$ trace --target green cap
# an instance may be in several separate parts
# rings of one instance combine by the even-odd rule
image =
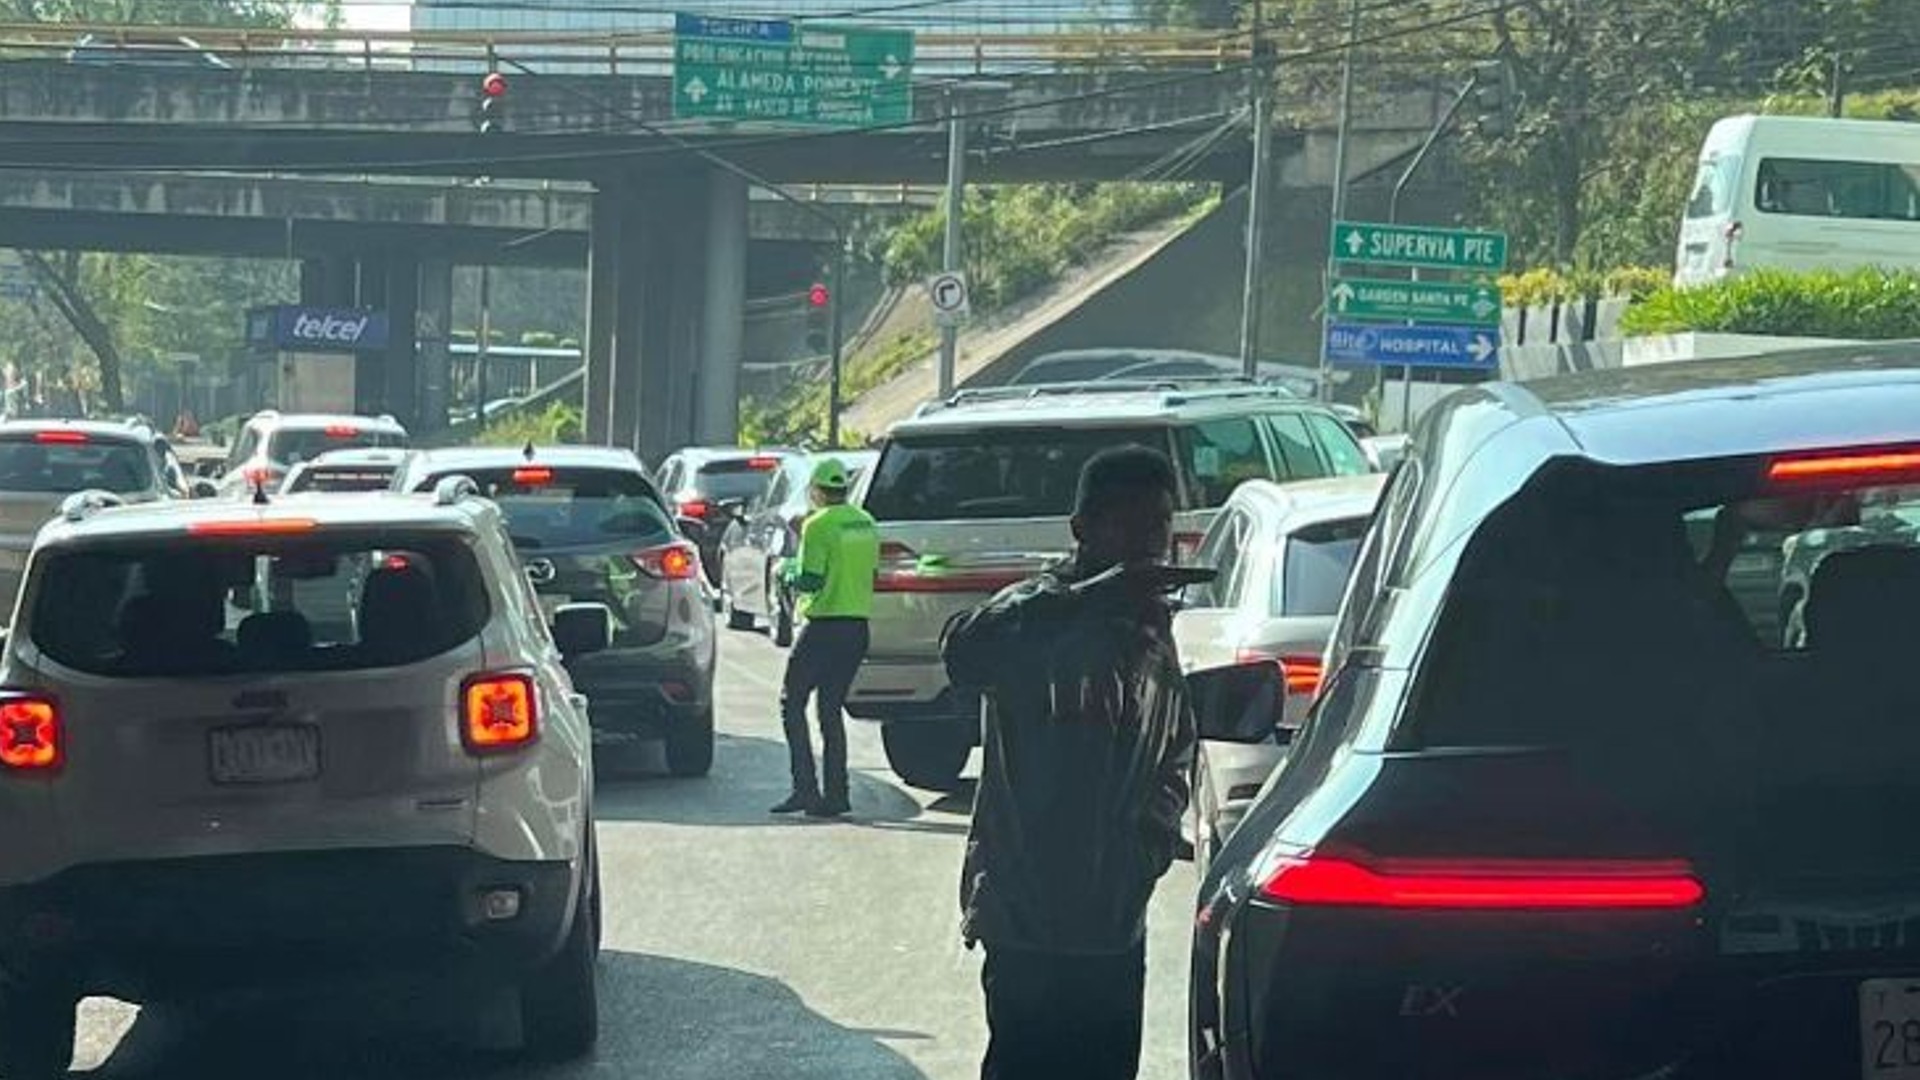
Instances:
[[[843,463],[836,458],[825,458],[816,463],[811,474],[811,485],[816,488],[831,490],[844,490],[850,486],[849,474]]]

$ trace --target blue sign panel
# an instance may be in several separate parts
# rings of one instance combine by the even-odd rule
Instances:
[[[731,18],[679,13],[675,15],[675,36],[730,40],[772,42],[790,42],[793,35],[793,23],[784,21]]]
[[[1499,332],[1491,329],[1445,325],[1363,325],[1330,321],[1326,328],[1326,357],[1333,364],[1432,367],[1491,370],[1498,366]]]
[[[297,352],[357,352],[383,350],[389,342],[389,317],[384,311],[282,305],[254,310],[249,313],[247,338],[250,344]]]

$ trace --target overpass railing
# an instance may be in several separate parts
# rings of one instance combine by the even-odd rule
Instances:
[[[670,30],[615,32],[284,30],[0,22],[0,60],[40,59],[90,64],[140,64],[192,69],[479,71],[499,66],[503,59],[555,74],[641,76],[671,74],[673,41]],[[1098,68],[1105,70],[1225,67],[1247,58],[1246,36],[1237,32],[1173,32],[1127,29],[1067,29],[1056,32],[1003,33],[944,30],[918,31],[915,40],[915,71],[921,76],[993,75]]]

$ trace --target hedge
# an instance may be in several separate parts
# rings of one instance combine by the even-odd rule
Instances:
[[[1870,340],[1920,338],[1920,273],[1867,268],[1862,270],[1798,272],[1759,270],[1711,285],[1680,289],[1667,287],[1634,304],[1623,317],[1622,330],[1631,335],[1702,332]]]
[[[1544,306],[1552,303],[1591,299],[1625,297],[1638,300],[1670,286],[1672,272],[1664,268],[1627,266],[1605,271],[1581,270],[1567,272],[1544,268],[1503,276],[1499,280],[1504,302],[1510,308]]]

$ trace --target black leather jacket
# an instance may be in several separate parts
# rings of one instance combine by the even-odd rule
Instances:
[[[1173,860],[1188,799],[1195,742],[1194,720],[1170,632],[1170,611],[1160,595],[1117,584],[1098,585],[1083,594],[1072,588],[1081,576],[1069,565],[1016,585],[950,623],[943,641],[944,660],[954,685],[982,689],[986,701],[985,760],[968,842],[961,889],[965,939],[1016,948],[1076,954],[1113,954],[1129,950],[1143,940],[1145,912],[1152,891]]]

